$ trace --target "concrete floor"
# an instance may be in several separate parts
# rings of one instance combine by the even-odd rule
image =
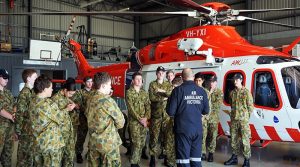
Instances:
[[[258,147],[260,143],[252,145],[252,157],[250,162],[251,166],[256,167],[300,167],[300,144],[294,143],[286,143],[274,142],[269,145],[265,148]],[[229,140],[227,137],[220,137],[217,142],[217,150],[214,156],[215,161],[212,163],[202,162],[202,167],[215,167],[224,166],[223,162],[230,158],[231,154]],[[122,165],[124,167],[130,167],[128,156],[125,155],[126,149],[121,145],[121,149]],[[147,167],[149,162],[149,161],[145,160],[141,160],[140,167]],[[75,163],[75,167],[87,167],[86,158],[83,164],[79,164]],[[16,161],[16,146],[13,157],[13,167],[15,167]],[[157,167],[163,167],[163,160],[159,160],[157,163]],[[239,159],[239,165],[237,166],[242,166],[243,158],[240,154]],[[85,151],[86,153],[86,148]]]

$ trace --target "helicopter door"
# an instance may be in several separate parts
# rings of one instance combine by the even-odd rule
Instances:
[[[288,129],[293,132],[289,132],[290,136],[294,139],[294,141],[300,142],[300,136],[298,132],[300,128],[300,76],[300,66],[294,66],[290,67],[282,68],[281,72],[284,85],[288,100],[289,101],[286,107],[291,120],[292,128]]]
[[[252,87],[251,91],[253,98],[255,109],[252,114],[251,121],[259,136],[258,138],[266,139],[270,138],[271,140],[276,141],[287,140],[285,137],[286,132],[285,128],[289,128],[291,125],[291,121],[288,115],[285,107],[282,107],[283,105],[279,90],[278,83],[276,79],[275,73],[270,69],[258,69],[253,72],[252,79]]]

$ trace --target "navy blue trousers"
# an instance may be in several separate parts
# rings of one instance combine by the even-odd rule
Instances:
[[[176,161],[177,167],[202,167],[201,161],[202,145],[202,134],[197,134],[189,135],[182,133],[175,133],[176,156]]]

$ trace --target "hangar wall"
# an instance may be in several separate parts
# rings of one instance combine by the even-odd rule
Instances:
[[[111,48],[120,46],[122,49],[122,53],[127,53],[128,50],[132,45],[134,38],[134,22],[128,19],[123,19],[118,17],[108,16],[91,16],[91,34],[92,38],[96,38],[99,53],[107,52]],[[40,39],[40,34],[48,34],[62,36],[66,33],[73,16],[45,16],[40,15],[36,16],[32,16],[32,39]],[[28,48],[28,16],[0,16],[0,30],[2,34],[2,39],[7,38],[8,34],[8,26],[11,30],[12,40],[13,46]],[[32,12],[43,12],[60,11],[87,12],[86,8],[82,9],[71,4],[55,0],[32,0]],[[0,0],[0,12],[28,12],[28,0],[20,1],[15,1],[15,5],[13,9],[10,9],[6,0]],[[77,39],[79,30],[76,27],[84,24],[87,31],[88,17],[86,16],[77,16],[70,38]]]

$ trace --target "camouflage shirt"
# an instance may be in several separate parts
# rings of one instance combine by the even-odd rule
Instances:
[[[138,93],[133,87],[131,87],[127,90],[126,95],[126,102],[128,110],[129,119],[132,120],[138,121],[142,118],[145,118],[150,119],[151,110],[150,106],[150,102],[148,94],[145,90],[141,89]]]
[[[88,96],[91,91],[89,91],[85,89],[83,89],[76,91],[76,92],[72,97],[71,99],[77,104],[79,105],[80,109],[81,112],[85,112],[86,106],[86,101],[88,97]]]
[[[57,104],[59,109],[62,114],[64,121],[65,126],[62,127],[62,130],[63,134],[68,134],[73,132],[73,128],[70,115],[69,113],[74,111],[69,111],[66,109],[68,104],[70,104],[70,99],[67,97],[63,95],[62,91],[59,91],[51,98],[53,102],[54,101]]]
[[[163,81],[163,83],[161,84],[156,80],[154,81],[152,81],[149,86],[149,96],[151,103],[151,117],[155,118],[159,118],[167,115],[165,109],[166,109],[167,101],[168,100],[164,100],[164,98],[168,98],[171,94],[173,88],[171,84],[167,81]],[[166,93],[161,93],[156,90],[161,89],[162,89],[166,91]]]
[[[208,114],[204,115],[202,115],[202,120],[204,120],[208,121],[210,116],[211,110],[211,99],[209,91],[204,87],[201,86],[205,91],[206,92],[209,103],[209,105],[210,111],[209,109],[210,112]]]
[[[65,142],[64,142],[62,134],[61,127],[65,126],[64,114],[60,110],[55,102],[54,102],[49,98],[41,98],[36,96],[32,101],[30,104],[29,109],[29,115],[30,117],[32,130],[34,138],[34,148],[39,150],[40,151],[44,152],[48,151],[52,151],[55,149],[59,149],[65,146]]]
[[[217,88],[210,94],[211,109],[209,115],[209,123],[218,123],[219,121],[219,115],[220,109],[223,99],[223,93],[221,89]]]
[[[101,152],[108,152],[119,147],[122,143],[122,142],[117,129],[123,128],[125,121],[123,115],[115,101],[112,98],[97,91],[92,91],[88,98],[86,115],[88,123],[88,127],[90,135],[89,142],[89,147],[97,150]]]
[[[0,89],[0,112],[3,109],[12,114],[14,113],[13,109],[14,105],[14,98],[12,94],[9,90],[4,88],[2,92]],[[5,124],[9,124],[10,122],[10,120],[5,118],[1,116],[0,117],[0,126],[1,126]]]
[[[21,91],[18,97],[16,107],[17,105],[16,120],[15,119],[16,127],[16,133],[19,135],[30,135],[31,126],[30,124],[31,122],[29,118],[29,106],[30,102],[33,98],[35,95],[34,91],[30,89],[26,84],[25,86]]]
[[[230,92],[230,99],[231,111],[230,116],[232,121],[233,120],[248,121],[250,117],[250,115],[254,108],[253,103],[253,99],[251,94],[247,88],[243,87],[240,89],[238,89],[236,88]]]

